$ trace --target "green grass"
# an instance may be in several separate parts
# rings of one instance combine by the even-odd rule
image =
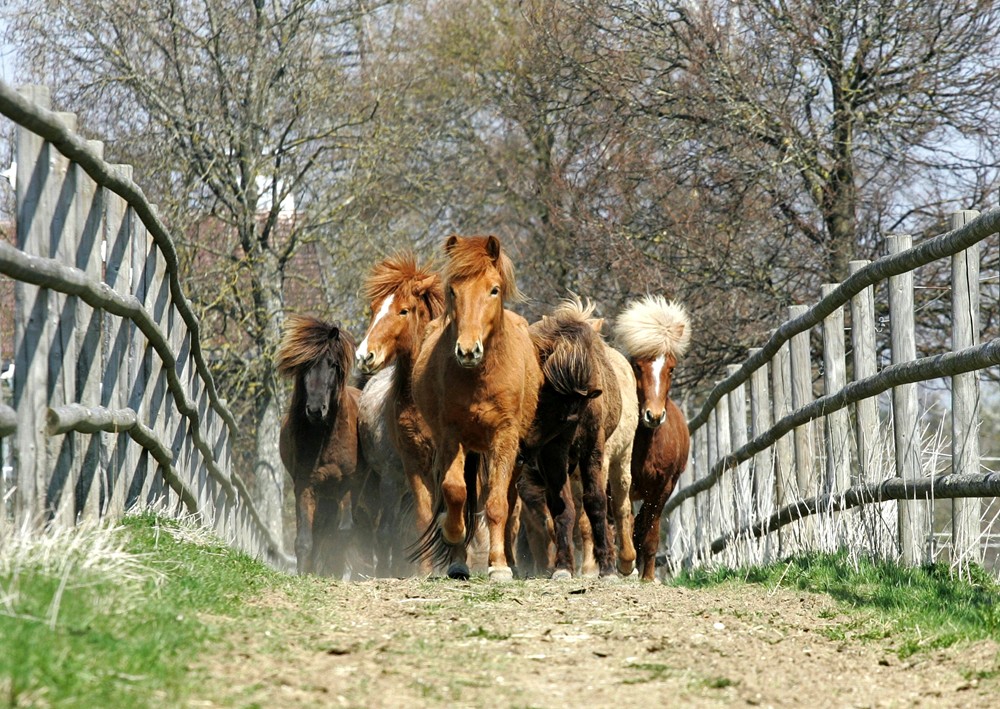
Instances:
[[[14,563],[0,563],[0,702],[0,706],[130,707],[184,704],[191,670],[196,668],[198,652],[212,636],[213,628],[198,618],[204,614],[234,614],[241,600],[266,584],[275,584],[280,575],[240,553],[201,537],[178,523],[146,514],[124,519],[125,531],[96,530],[90,542],[74,542],[76,549],[29,550]],[[102,568],[99,557],[111,558],[110,548],[123,563]]]
[[[886,562],[863,559],[854,564],[845,554],[804,556],[760,568],[685,572],[674,582],[678,585],[695,588],[724,583],[752,583],[826,594],[839,601],[843,608],[851,610],[847,620],[823,631],[831,638],[889,639],[901,658],[921,651],[989,638],[1000,641],[1000,584],[980,567],[973,567],[967,579],[956,577],[945,564],[908,567]]]

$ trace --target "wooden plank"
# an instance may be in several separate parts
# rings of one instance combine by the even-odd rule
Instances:
[[[15,492],[13,500],[15,524],[40,523],[48,517],[45,507],[51,464],[48,438],[44,430],[44,416],[48,403],[48,361],[57,321],[54,300],[47,289],[15,280],[14,353],[14,376],[13,407],[17,412],[18,425],[13,446]],[[58,193],[53,194],[45,187],[50,178],[54,149],[34,133],[18,126],[15,139],[18,169],[15,181],[16,203],[16,247],[32,256],[49,256],[49,227],[55,212]],[[28,100],[47,109],[50,104],[49,89],[39,86],[19,87],[19,93]]]
[[[792,337],[790,343],[791,398],[793,411],[808,405],[814,398],[812,383],[813,374],[811,359],[810,330],[806,330]],[[793,433],[796,487],[796,498],[802,498],[816,494],[818,488],[815,470],[815,444],[812,423],[807,423],[796,428]],[[805,519],[799,528],[801,532],[801,542],[811,549],[815,540],[815,519]],[[792,320],[805,314],[810,308],[804,305],[793,305],[788,308],[788,319]]]
[[[72,167],[76,175],[75,220],[78,232],[75,266],[96,282],[103,281],[104,273],[102,251],[105,234],[105,214],[107,191],[100,188],[77,164]],[[75,331],[75,349],[79,354],[76,360],[76,386],[75,401],[86,407],[95,407],[101,405],[103,370],[103,313],[93,308],[82,299],[75,298],[78,324]],[[103,435],[76,436],[77,449],[76,457],[80,465],[76,488],[76,510],[79,517],[95,521],[100,517],[103,500],[107,495],[101,466]],[[97,141],[90,141],[89,146],[98,156],[103,156],[103,144]]]
[[[708,527],[709,518],[706,509],[706,502],[710,494],[706,492],[690,499],[694,507],[695,522],[694,533],[695,541],[690,562],[693,567],[698,557],[707,549],[711,539]],[[709,455],[709,423],[695,430],[692,443],[694,458],[694,469],[692,479],[698,479],[707,476],[710,470]]]
[[[114,410],[129,407],[131,349],[137,328],[131,320],[105,311],[102,355],[103,385],[101,393],[101,405]],[[109,190],[105,190],[104,280],[118,295],[131,296],[133,275],[132,222],[134,215],[123,198]],[[103,433],[102,458],[105,491],[104,513],[112,519],[118,519],[125,512],[128,483],[138,466],[139,450],[126,431]],[[133,168],[129,165],[115,165],[115,169],[131,181]]]
[[[794,501],[796,487],[794,461],[794,442],[793,435],[787,434],[778,439],[774,445],[775,491],[774,498],[779,509]],[[772,413],[773,421],[778,422],[792,412],[791,390],[790,345],[786,342],[778,350],[771,360]],[[793,535],[779,529],[778,533],[779,555],[787,556],[794,552]]]
[[[853,382],[877,375],[876,330],[874,300],[874,287],[868,286],[851,299],[851,330]],[[859,478],[856,482],[873,482],[879,474],[874,466],[877,454],[879,417],[877,400],[873,398],[859,400],[853,407],[856,422],[855,432]],[[849,268],[852,275],[871,263],[866,260],[850,261]]]
[[[753,488],[749,460],[738,464],[732,472],[733,510],[733,520],[738,529],[750,524],[753,512]],[[731,450],[739,449],[748,442],[748,429],[746,387],[741,384],[733,389],[727,396],[728,400]],[[749,546],[738,551],[748,555],[746,558],[740,559],[740,563],[757,563],[759,556]],[[741,365],[727,365],[727,377],[735,374]]]
[[[920,443],[917,391],[916,384],[907,384],[892,388],[893,429],[895,446],[895,464],[897,476],[905,482],[916,482],[921,476]],[[916,359],[914,316],[913,275],[911,271],[889,278],[890,330],[893,365]],[[916,565],[930,561],[931,547],[928,543],[929,517],[926,502],[899,502],[899,542],[902,560],[905,564]],[[912,246],[911,235],[887,236],[889,255],[901,254]]]
[[[129,374],[128,407],[136,411],[143,423],[149,425],[149,400],[152,387],[152,346],[138,327],[132,329],[129,347]],[[152,277],[150,272],[153,267],[149,261],[151,254],[155,255],[153,240],[131,208],[128,208],[128,224],[131,243],[131,288],[133,296],[142,304],[146,303]],[[149,488],[149,480],[155,473],[155,462],[147,451],[140,449],[135,458],[135,466],[127,471],[125,493],[125,510],[145,504],[144,494]]]
[[[753,504],[752,517],[757,520],[769,517],[774,510],[775,488],[775,473],[773,448],[766,448],[754,455],[752,466],[753,492]],[[768,383],[769,367],[765,364],[752,372],[750,383],[750,435],[753,439],[761,435],[771,427],[771,398]],[[775,546],[776,539],[771,535],[767,535],[762,543],[760,562],[767,564],[773,559],[777,550]],[[750,348],[749,355],[754,356],[760,348]]]
[[[702,495],[705,541],[708,542],[718,536],[719,526],[717,515],[719,508],[719,485],[717,482]],[[719,456],[718,435],[718,402],[710,413],[706,424],[707,438],[708,463],[705,472],[706,478]],[[719,400],[724,401],[725,397]]]
[[[842,409],[825,416],[826,460],[826,473],[823,492],[841,491],[850,486],[850,424],[847,410]],[[828,395],[838,392],[846,385],[846,354],[844,332],[844,308],[839,308],[824,319],[823,330],[823,372],[824,393]],[[838,284],[824,284],[821,291],[824,298],[836,288]]]
[[[952,473],[962,475],[972,475],[981,472],[979,432],[980,412],[980,386],[978,372],[969,372],[952,376]],[[952,256],[952,351],[958,351],[980,344],[980,249],[978,243]],[[981,501],[977,498],[965,499],[957,498],[952,501],[952,565],[965,569],[970,564],[979,564],[982,560],[980,521],[981,515]],[[950,214],[949,230],[957,229],[980,216],[978,211],[966,210]]]
[[[734,473],[731,468],[723,472],[713,490],[712,528],[715,536],[730,532],[734,527]],[[731,438],[731,427],[728,397],[722,397],[716,405],[716,456],[713,462],[726,455],[732,451]],[[731,561],[727,557],[726,562]]]

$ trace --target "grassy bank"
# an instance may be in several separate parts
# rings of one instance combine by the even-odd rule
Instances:
[[[759,568],[685,572],[676,579],[675,584],[693,588],[725,583],[736,584],[747,583],[801,590],[830,595],[851,611],[849,621],[825,632],[833,639],[889,639],[901,657],[907,657],[919,651],[951,646],[959,642],[992,639],[1000,641],[1000,583],[980,568],[974,566],[966,579],[957,578],[946,565],[904,567],[891,563],[862,559],[853,561],[845,554],[805,556]]]
[[[125,518],[120,529],[88,528],[49,534],[44,537],[14,533],[0,547],[0,688],[0,706],[66,706],[95,707],[176,706],[184,703],[190,672],[197,672],[197,655],[214,631],[201,617],[235,613],[241,599],[285,578],[243,555],[221,545],[189,525],[147,515]]]

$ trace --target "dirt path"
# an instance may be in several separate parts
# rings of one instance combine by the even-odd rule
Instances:
[[[996,707],[1000,702],[1000,680],[975,678],[976,673],[1000,670],[999,647],[993,642],[923,653],[902,662],[888,641],[861,641],[854,637],[863,620],[843,614],[829,597],[749,586],[691,590],[652,584],[538,580],[491,585],[484,581],[400,580],[334,584],[317,580],[304,592],[272,593],[255,601],[250,620],[226,625],[226,638],[206,668],[206,695],[196,704],[242,706],[462,707],[677,706],[887,706]]]

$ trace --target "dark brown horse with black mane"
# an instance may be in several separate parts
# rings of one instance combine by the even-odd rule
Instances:
[[[431,432],[435,448],[434,478],[438,483],[439,520],[426,531],[423,548],[437,550],[451,562],[448,572],[452,578],[469,578],[465,549],[473,537],[479,498],[485,497],[484,509],[489,538],[488,571],[491,581],[512,579],[513,553],[509,513],[516,499],[515,470],[519,439],[526,433],[534,417],[542,376],[525,319],[504,308],[504,303],[518,296],[512,264],[495,236],[460,237],[453,235],[445,241],[445,313],[430,324],[413,371],[413,397]]]
[[[444,309],[444,296],[441,277],[426,266],[419,266],[411,253],[398,253],[373,266],[364,289],[373,315],[356,355],[357,367],[364,373],[371,374],[390,364],[394,365],[390,386],[386,394],[383,411],[386,434],[400,456],[404,475],[412,493],[415,528],[411,541],[415,541],[432,524],[434,487],[431,471],[434,451],[430,429],[415,405],[412,384],[413,368],[429,322],[441,315]],[[432,572],[432,560],[427,552],[419,558],[419,570],[423,575]]]
[[[281,459],[294,483],[297,525],[295,545],[298,572],[330,574],[339,577],[344,573],[350,536],[341,529],[341,503],[350,493],[352,505],[358,505],[366,478],[365,466],[359,456],[358,429],[358,389],[345,384],[354,356],[353,338],[336,324],[331,325],[311,317],[293,315],[286,318],[283,339],[276,357],[277,371],[294,381],[290,405],[281,429],[279,443]]]
[[[635,557],[631,535],[631,510],[628,495],[631,479],[630,461],[637,407],[634,378],[626,359],[607,345],[599,333],[602,321],[592,317],[594,305],[583,305],[579,299],[564,301],[554,312],[531,326],[530,333],[542,366],[544,380],[533,425],[521,442],[521,453],[525,463],[524,491],[529,492],[533,483],[544,488],[547,507],[555,522],[556,553],[554,578],[571,576],[575,567],[571,543],[577,516],[569,476],[578,475],[582,486],[582,501],[593,539],[593,552],[601,576],[615,575],[614,550],[607,528],[608,490],[610,485],[620,546],[618,564],[621,573],[630,574]],[[526,506],[538,495],[523,495]]]
[[[652,581],[655,574],[655,557],[660,538],[660,522],[663,509],[687,463],[690,445],[688,426],[684,415],[669,397],[673,369],[689,346],[691,334],[689,318],[682,307],[659,296],[648,296],[630,304],[618,317],[614,329],[617,342],[627,353],[634,368],[639,401],[639,425],[635,434],[632,458],[632,500],[643,502],[635,521],[634,536],[642,580]]]

